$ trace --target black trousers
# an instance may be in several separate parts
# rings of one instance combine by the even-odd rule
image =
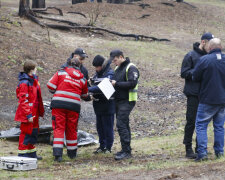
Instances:
[[[131,149],[130,145],[131,141],[131,132],[129,124],[129,116],[136,103],[135,101],[130,102],[127,100],[122,100],[120,101],[116,101],[116,111],[117,127],[120,138],[121,146],[123,151],[126,152],[131,153]]]
[[[187,99],[187,104],[186,119],[186,123],[184,131],[184,137],[183,144],[187,145],[186,146],[186,147],[191,148],[192,146],[192,142],[193,134],[195,129],[195,125],[196,117],[199,101],[198,97],[196,96],[188,96]]]

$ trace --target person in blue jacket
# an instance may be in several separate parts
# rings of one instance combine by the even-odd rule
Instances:
[[[96,149],[95,154],[102,153],[111,153],[111,149],[113,144],[114,138],[114,132],[113,130],[114,122],[115,104],[113,95],[109,100],[105,97],[105,96],[101,91],[97,85],[105,78],[110,78],[108,79],[112,80],[114,73],[110,66],[111,62],[106,60],[100,55],[96,55],[98,56],[95,56],[92,63],[95,68],[96,72],[92,79],[91,77],[91,82],[92,86],[88,88],[89,92],[89,93],[93,93],[93,103],[94,111],[96,115],[96,125],[99,138],[100,147]]]
[[[201,83],[199,97],[199,104],[197,112],[196,123],[196,130],[198,147],[197,151],[198,155],[195,160],[198,161],[207,160],[207,140],[208,142],[207,133],[207,127],[211,120],[213,120],[214,134],[214,150],[216,157],[220,158],[220,157],[224,156],[224,132],[225,110],[225,55],[221,51],[222,48],[220,39],[215,38],[209,41],[209,54],[204,56],[200,58],[200,60],[197,64],[193,72],[193,76],[192,77],[194,81],[198,81]]]

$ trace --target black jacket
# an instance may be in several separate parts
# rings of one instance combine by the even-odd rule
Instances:
[[[200,84],[201,83],[192,81],[192,74],[196,65],[200,58],[202,56],[208,54],[204,51],[203,51],[200,49],[199,48],[200,43],[197,42],[193,44],[193,50],[186,54],[183,60],[181,70],[181,77],[185,79],[184,91],[183,89],[183,91],[186,96],[198,96],[199,94],[200,88]]]
[[[88,81],[89,80],[88,71],[81,63],[80,70],[82,74],[83,74],[85,79]]]
[[[103,65],[103,67],[102,71],[96,73],[93,78],[93,86],[92,86],[88,88],[89,92],[93,93],[93,97],[96,99],[93,101],[93,105],[95,113],[96,114],[104,115],[105,114],[114,114],[115,112],[115,106],[114,97],[112,97],[108,100],[101,91],[98,87],[97,85],[103,78],[107,78],[112,79],[114,75],[114,71],[112,70],[110,66],[110,62],[106,61]]]
[[[126,59],[115,71],[114,79],[116,80],[115,89],[116,90],[115,95],[115,99],[116,101],[123,100],[128,100],[129,98],[129,90],[135,88],[136,84],[137,86],[139,76],[139,72],[137,68],[135,66],[131,65],[128,71],[128,81],[126,78],[126,70],[127,66],[130,62],[129,58],[126,58]]]

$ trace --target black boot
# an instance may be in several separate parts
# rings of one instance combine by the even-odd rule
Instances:
[[[186,147],[186,158],[193,159],[195,159],[197,156],[196,152],[195,154],[194,152],[192,148],[193,147]]]
[[[130,152],[123,152],[117,155],[115,155],[114,159],[115,157],[115,160],[119,160],[128,159],[132,157]]]
[[[61,162],[62,160],[62,156],[55,156],[55,157],[54,161]]]
[[[122,150],[118,152],[113,155],[117,156],[123,153],[125,151]]]
[[[72,159],[76,158],[77,154],[77,149],[73,150],[67,150],[67,154],[70,159]]]

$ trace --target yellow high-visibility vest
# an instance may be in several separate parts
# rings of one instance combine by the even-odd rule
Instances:
[[[137,93],[138,89],[138,83],[135,87],[135,88],[129,90],[129,101],[137,101],[138,95]],[[131,63],[129,63],[126,68],[126,79],[128,82],[128,71],[131,65],[135,66],[136,68],[135,64]],[[115,70],[119,67],[117,66],[116,66]]]

